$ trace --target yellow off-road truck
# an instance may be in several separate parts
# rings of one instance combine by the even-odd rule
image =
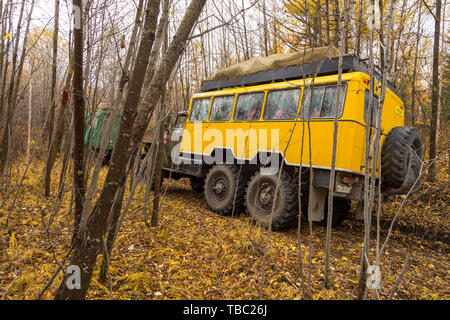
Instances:
[[[173,178],[190,177],[193,189],[203,192],[210,211],[223,215],[246,211],[255,220],[267,225],[272,211],[272,229],[283,229],[298,220],[300,192],[302,212],[306,214],[310,206],[310,218],[320,224],[326,224],[327,201],[332,159],[335,108],[338,107],[338,126],[333,217],[334,227],[345,219],[350,209],[350,200],[363,201],[364,187],[366,136],[366,124],[372,126],[371,140],[373,137],[381,85],[379,74],[370,79],[368,67],[355,56],[343,56],[341,83],[338,88],[338,52],[321,49],[299,54],[278,55],[254,59],[232,67],[203,82],[202,92],[192,96],[188,112],[179,114],[175,126],[168,131],[163,176]],[[381,118],[381,164],[377,171],[377,178],[382,180],[382,194],[377,196],[385,198],[391,194],[405,194],[414,186],[413,192],[419,188],[422,153],[422,141],[418,129],[404,126],[404,104],[395,93],[395,88],[388,82]],[[373,111],[369,112],[369,100],[372,99]],[[335,100],[340,89],[340,104]],[[375,89],[370,97],[370,85]],[[297,182],[301,173],[301,185]]]

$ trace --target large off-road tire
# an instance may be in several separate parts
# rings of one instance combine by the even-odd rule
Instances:
[[[410,189],[420,174],[421,164],[423,154],[422,147],[422,139],[420,133],[417,128],[402,126],[393,128],[389,133],[382,147],[381,160],[381,172],[384,186],[396,189],[403,186],[406,190]],[[407,169],[411,165],[410,171]]]
[[[349,199],[334,197],[333,202],[332,228],[339,226],[348,216],[351,208],[351,202]],[[328,198],[327,196],[325,207],[325,212],[323,221],[315,222],[318,225],[325,227],[327,226],[328,208]]]
[[[244,203],[245,185],[247,180],[243,172],[239,173],[239,167],[235,165],[215,165],[209,172],[205,180],[204,191],[207,204],[210,210],[221,215],[230,215],[233,213],[242,212],[245,210]]]
[[[274,230],[281,230],[290,227],[297,221],[298,211],[298,198],[297,189],[294,181],[286,171],[282,171],[280,178],[276,199],[275,198],[275,192],[278,180],[278,174],[272,175],[262,175],[260,171],[256,173],[249,182],[246,192],[246,206],[249,214],[253,220],[265,226],[269,227],[271,213],[273,208],[271,228]]]
[[[190,177],[190,183],[192,190],[193,190],[197,192],[202,192],[204,191],[204,187],[205,179],[201,177]]]

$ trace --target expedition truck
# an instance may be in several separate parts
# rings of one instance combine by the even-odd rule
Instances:
[[[298,219],[300,191],[302,212],[306,214],[310,208],[311,220],[326,225],[328,191],[330,178],[333,146],[334,117],[338,89],[341,97],[338,107],[338,128],[332,225],[337,226],[349,213],[351,200],[359,201],[359,208],[363,205],[366,143],[366,124],[370,126],[370,139],[373,139],[381,85],[379,73],[370,78],[367,65],[356,56],[343,56],[341,81],[338,88],[338,53],[315,49],[301,54],[285,54],[253,59],[226,69],[202,83],[202,92],[193,95],[187,112],[177,113],[175,124],[166,128],[163,177],[180,178],[189,176],[192,189],[203,192],[209,209],[219,215],[230,215],[234,212],[245,211],[255,220],[276,230],[288,227]],[[385,200],[390,195],[417,191],[421,187],[420,178],[422,154],[422,141],[418,129],[404,126],[404,104],[396,94],[393,85],[388,83],[381,118],[381,163],[376,172],[376,178],[382,181],[382,194],[377,196]],[[372,99],[373,111],[369,112],[369,100]],[[151,141],[143,141],[147,149]]]

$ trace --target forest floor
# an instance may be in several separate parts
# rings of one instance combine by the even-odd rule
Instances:
[[[209,211],[202,194],[192,191],[187,180],[165,180],[163,186],[164,194],[158,227],[152,228],[145,223],[143,205],[144,191],[138,190],[126,216],[111,256],[111,281],[103,284],[98,281],[98,270],[94,274],[87,299],[132,299],[304,299],[356,299],[359,269],[364,230],[363,222],[350,218],[332,231],[331,261],[331,289],[324,289],[324,274],[325,228],[313,225],[311,238],[308,223],[302,220],[300,240],[304,282],[300,273],[297,232],[295,228],[282,232],[271,232],[265,267],[265,282],[261,297],[260,288],[267,229],[254,225],[246,215],[223,217]],[[56,261],[62,261],[70,246],[72,220],[70,193],[64,196],[60,207],[56,207],[57,197],[43,198],[39,178],[42,173],[42,163],[29,169],[12,210],[13,193],[0,211],[0,299],[36,299],[58,267]],[[408,199],[393,228],[393,232],[380,259],[379,265],[382,273],[382,287],[379,293],[381,299],[387,298],[404,265],[405,259],[409,253],[409,262],[394,299],[450,299],[449,237],[450,227],[448,216],[450,205],[448,195],[450,191],[447,178],[444,174],[436,184],[424,183],[421,191]],[[385,239],[390,223],[404,198],[398,197],[385,204],[380,219],[380,248]],[[62,277],[61,273],[42,295],[43,300],[52,298]],[[371,263],[375,260],[377,233],[375,224],[371,236]],[[60,168],[56,168],[53,180],[58,180]],[[374,290],[368,290],[368,298],[375,298]],[[24,165],[14,168],[23,173]],[[55,191],[58,181],[53,181]],[[102,180],[106,172],[103,168]]]

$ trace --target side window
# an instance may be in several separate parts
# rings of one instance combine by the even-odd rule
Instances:
[[[261,115],[262,106],[264,101],[264,97],[265,93],[261,92],[262,93],[257,93],[243,94],[239,95],[237,100],[236,107],[234,115],[234,120],[259,120]]]
[[[305,88],[305,92],[303,97],[302,108],[301,114],[303,118],[334,118],[334,113],[336,104],[337,94],[337,85],[329,86],[309,87]],[[341,85],[340,90],[341,90],[340,105],[338,111],[338,116],[342,115],[343,105],[344,107],[346,87],[345,85]]]
[[[301,89],[289,89],[287,90],[283,90],[273,91],[269,92],[266,100],[266,104],[264,112],[264,120],[276,120],[291,119],[295,119],[297,115],[297,111],[300,99]]]
[[[372,103],[372,111],[370,116],[369,113],[369,109],[368,111],[370,98],[370,93],[367,89],[365,92],[364,115],[364,119],[366,123],[370,120],[370,124],[371,126],[375,126],[376,122],[377,112],[379,105],[378,98],[379,97],[373,96]]]
[[[179,115],[176,120],[175,127],[178,128],[184,128],[185,123],[186,121],[186,117],[187,119],[186,115]]]
[[[230,120],[234,104],[235,97],[234,95],[232,96],[215,97],[213,100],[211,111],[209,119],[211,121],[223,121]]]
[[[190,121],[205,121],[207,118],[211,99],[209,98],[206,98],[202,99],[195,99],[192,105],[190,117]]]

